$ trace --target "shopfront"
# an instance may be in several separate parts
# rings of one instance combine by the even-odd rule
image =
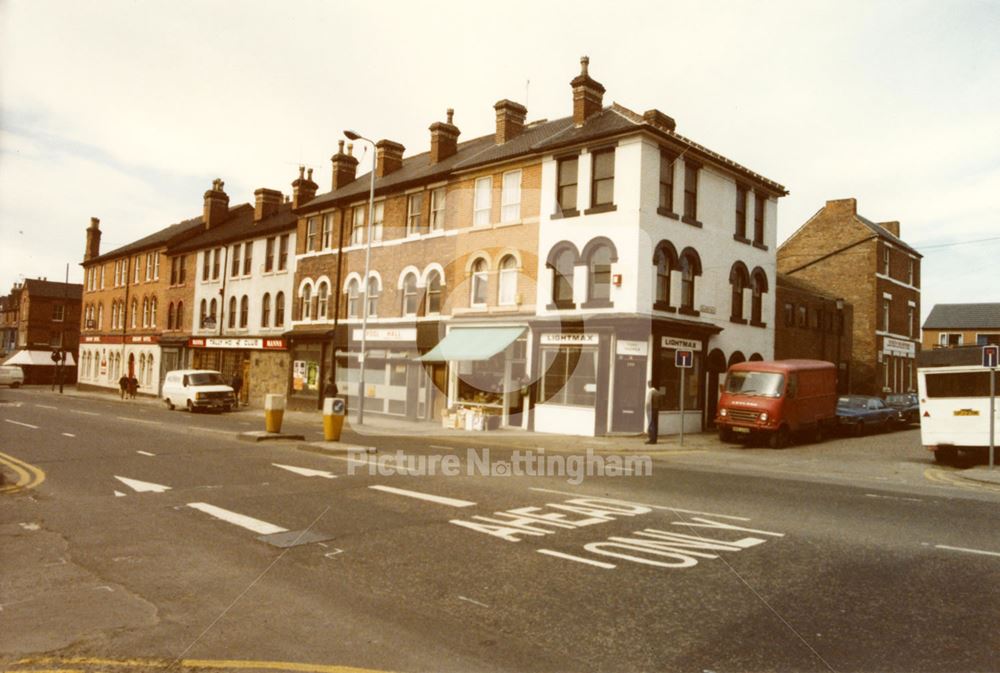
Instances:
[[[282,338],[190,338],[187,345],[191,350],[191,367],[195,369],[206,369],[219,371],[225,381],[231,382],[238,373],[243,381],[240,393],[240,403],[256,406],[262,406],[266,395],[270,393],[286,393],[289,356],[286,341]]]
[[[581,332],[544,332],[538,336],[538,372],[537,379],[538,401],[534,408],[534,430],[542,432],[589,435],[603,434],[607,426],[607,383],[610,378],[607,355],[612,334],[608,330],[589,329]]]

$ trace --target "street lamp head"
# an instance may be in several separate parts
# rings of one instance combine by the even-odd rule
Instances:
[[[346,137],[350,140],[355,141],[361,139],[362,137],[361,135],[352,130],[344,130],[343,132]]]

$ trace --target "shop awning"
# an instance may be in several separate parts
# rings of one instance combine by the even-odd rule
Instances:
[[[51,351],[35,350],[20,350],[3,363],[6,365],[19,365],[52,366],[56,365],[51,358]],[[72,353],[67,352],[64,366],[75,366],[75,362]]]
[[[417,359],[427,362],[460,361],[478,361],[487,360],[502,351],[523,334],[526,328],[522,327],[484,327],[482,328],[461,328],[453,329],[430,351]]]

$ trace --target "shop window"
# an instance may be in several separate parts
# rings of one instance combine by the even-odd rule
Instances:
[[[500,408],[503,403],[505,360],[506,354],[502,352],[485,361],[469,361],[457,363],[459,368],[457,382],[458,401],[477,405]]]
[[[263,295],[261,306],[261,327],[266,328],[270,326],[271,296],[268,292]]]
[[[285,306],[285,297],[283,292],[277,292],[275,299],[275,314],[274,327],[280,327],[284,326]]]
[[[654,384],[663,394],[660,410],[669,411],[675,411],[680,409],[681,392],[680,387],[680,369],[675,366],[675,349],[660,349],[658,367],[654,367]],[[694,350],[692,367],[685,372],[684,407],[685,411],[701,409],[701,404],[698,389],[702,368],[702,353]]]
[[[498,304],[504,306],[515,305],[517,297],[517,286],[518,276],[517,261],[513,255],[507,255],[501,259],[499,270],[499,283]]]
[[[573,406],[593,407],[596,401],[597,379],[597,348],[564,347],[562,348],[541,348],[543,374],[540,392],[540,401],[544,403]]]
[[[426,287],[426,314],[439,314],[441,309],[441,287],[442,283],[440,273],[434,269],[428,276]]]
[[[485,306],[487,301],[488,281],[488,269],[486,261],[481,258],[475,261],[471,269],[470,302],[470,306]]]

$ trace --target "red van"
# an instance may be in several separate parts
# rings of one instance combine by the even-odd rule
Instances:
[[[723,386],[715,420],[721,441],[732,441],[741,436],[764,436],[772,448],[780,448],[786,445],[793,434],[809,431],[817,440],[836,428],[837,374],[834,363],[816,360],[794,359],[793,360],[744,362],[730,366]]]

